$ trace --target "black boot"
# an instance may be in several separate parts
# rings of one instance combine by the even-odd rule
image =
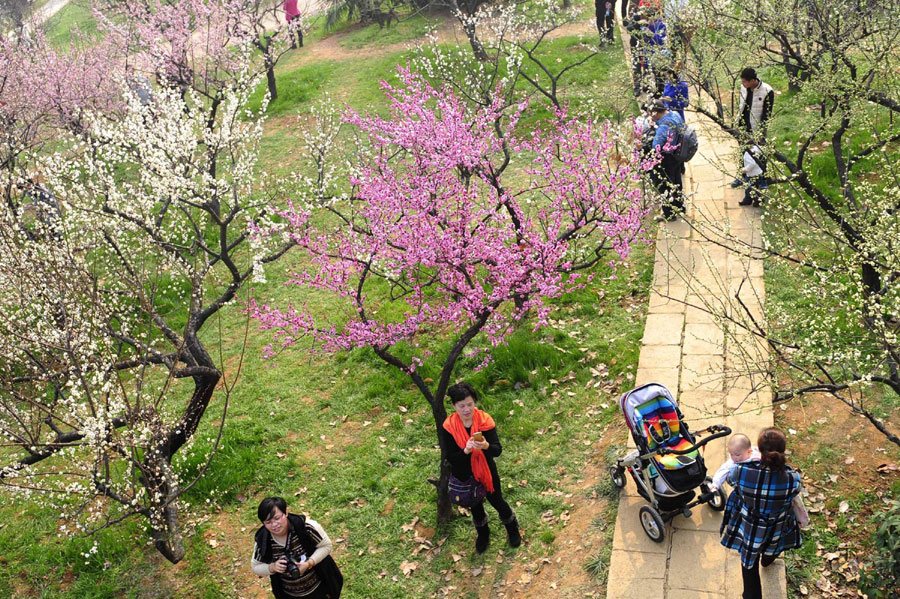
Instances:
[[[490,531],[486,516],[483,521],[479,523],[473,521],[476,530],[477,536],[475,544],[476,552],[480,554],[485,552],[490,543]]]
[[[513,512],[509,518],[502,523],[506,526],[507,536],[507,541],[510,546],[514,548],[519,547],[521,543],[521,535],[519,529],[519,524],[515,513]]]

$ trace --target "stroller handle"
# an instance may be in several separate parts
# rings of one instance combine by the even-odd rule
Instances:
[[[704,446],[711,441],[720,438],[730,435],[733,429],[723,425],[712,425],[695,433],[698,436],[704,433],[709,432],[713,434],[705,438],[688,448],[681,450],[674,450],[662,447],[657,450],[658,455],[684,455],[692,452]]]

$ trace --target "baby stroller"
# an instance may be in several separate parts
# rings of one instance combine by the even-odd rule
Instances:
[[[664,523],[680,514],[690,518],[692,507],[706,503],[716,511],[723,511],[726,498],[723,490],[710,491],[710,482],[700,449],[712,440],[730,435],[732,429],[721,425],[713,425],[696,433],[691,432],[669,390],[661,384],[651,383],[639,387],[622,395],[619,404],[637,448],[608,468],[613,482],[619,489],[626,485],[625,470],[630,473],[639,493],[650,505],[640,507],[641,525],[647,535],[655,542],[663,542],[665,535]],[[699,487],[702,492],[695,501],[695,490]]]

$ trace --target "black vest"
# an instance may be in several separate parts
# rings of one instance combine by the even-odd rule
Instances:
[[[314,570],[319,578],[322,586],[331,599],[339,599],[343,583],[343,576],[333,559],[330,555],[314,566]],[[301,515],[288,514],[289,525],[291,533],[297,535],[306,555],[310,556],[316,551],[316,542],[306,531],[305,517]],[[259,561],[266,563],[272,563],[271,533],[262,525],[255,534],[255,542],[260,555]],[[271,574],[270,579],[273,593],[276,599],[291,599],[284,595],[279,574]]]

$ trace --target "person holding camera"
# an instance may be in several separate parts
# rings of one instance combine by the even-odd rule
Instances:
[[[269,576],[275,599],[339,599],[344,579],[330,554],[332,550],[332,542],[319,523],[304,516],[289,513],[285,500],[280,497],[267,497],[260,503],[257,513],[259,519],[264,525],[256,531],[251,566],[253,572],[259,576]]]

